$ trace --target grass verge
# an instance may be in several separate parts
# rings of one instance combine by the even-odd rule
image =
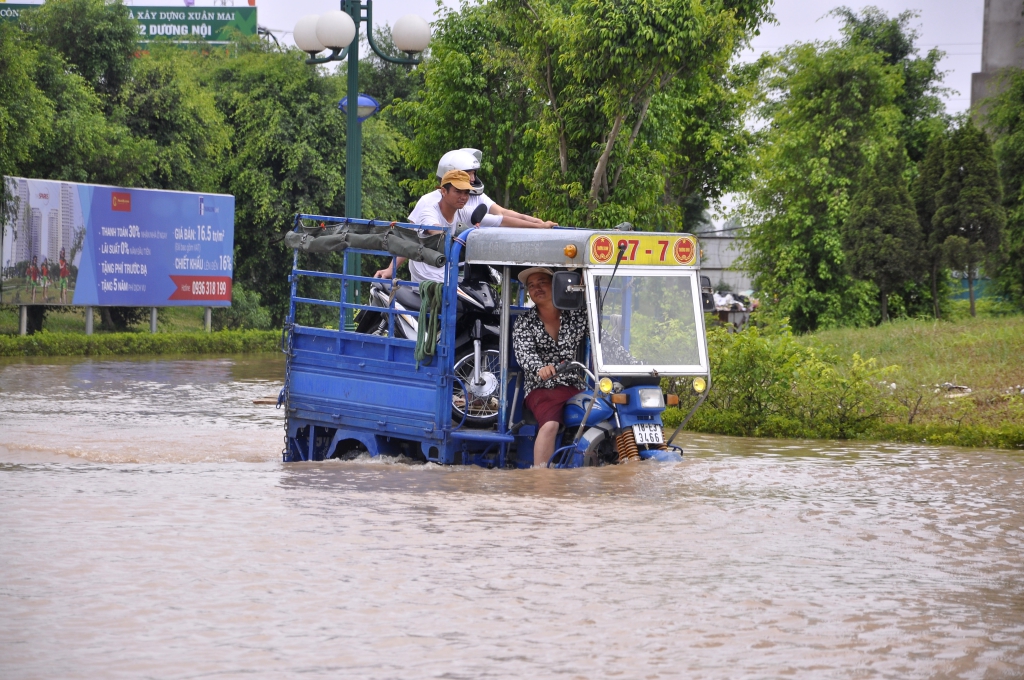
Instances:
[[[854,439],[1024,450],[1024,315],[946,321],[904,320],[864,329],[837,329],[796,337],[778,328],[765,327],[735,334],[709,333],[709,353],[712,365],[712,392],[688,427],[696,431],[744,436]],[[665,415],[666,426],[676,426],[684,413],[671,408]]]

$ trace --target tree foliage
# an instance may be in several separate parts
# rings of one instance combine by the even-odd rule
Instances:
[[[647,122],[656,99],[680,93],[677,83],[689,84],[690,95],[697,89],[696,83],[724,73],[735,51],[767,16],[768,3],[752,0],[747,2],[623,0],[608,2],[604,0],[499,0],[522,39],[522,56],[527,82],[545,101],[538,131],[539,148],[530,179],[530,203],[541,212],[553,214],[561,221],[591,226],[608,225],[625,220],[666,228],[680,223],[681,215],[671,201],[665,201],[669,148]]]
[[[684,215],[698,215],[735,177],[751,135],[741,125],[750,99],[737,92],[749,80],[743,69],[729,70],[728,61],[767,15],[767,1],[673,0],[498,0],[484,4],[464,4],[460,10],[447,12],[437,21],[420,100],[400,108],[413,124],[409,158],[431,177],[438,157],[452,148],[475,147],[484,151],[482,175],[492,197],[505,204],[565,223],[584,226],[608,226],[627,219],[644,228],[680,228]]]
[[[899,70],[903,77],[903,85],[894,101],[903,115],[899,135],[911,160],[915,163],[923,159],[931,138],[945,131],[946,123],[941,96],[946,90],[941,87],[942,73],[937,67],[945,53],[933,47],[925,56],[919,56],[915,42],[920,35],[909,24],[920,15],[915,11],[905,11],[891,18],[879,8],[870,6],[863,8],[859,15],[845,5],[830,12],[844,21],[842,30],[846,42],[866,46],[883,55],[884,63]]]
[[[1003,188],[1003,203],[1007,219],[1002,264],[996,272],[997,281],[1002,291],[1014,300],[1020,307],[1024,308],[1024,69],[1011,69],[1004,75],[1005,90],[989,103],[989,121],[995,136],[994,148]]]
[[[904,151],[902,147],[882,146],[873,159],[865,164],[858,179],[856,191],[853,196],[850,214],[844,225],[844,247],[848,266],[855,277],[874,283],[880,294],[882,322],[889,321],[889,296],[903,284],[916,278],[922,268],[923,260],[921,231],[905,179]]]
[[[929,272],[934,315],[936,319],[941,318],[940,295],[940,273],[944,265],[943,243],[948,235],[942,226],[934,221],[936,209],[936,199],[945,169],[945,155],[946,141],[944,136],[937,135],[932,140],[923,159],[918,165],[918,173],[911,188],[919,225],[921,229],[924,254]]]
[[[764,102],[760,113],[767,123],[756,161],[756,172],[746,195],[745,212],[750,228],[743,264],[756,274],[756,282],[770,306],[789,320],[796,331],[848,324],[867,324],[875,320],[874,285],[854,278],[847,267],[841,230],[849,215],[852,186],[866,157],[864,152],[894,138],[902,117],[896,102],[901,82],[900,72],[885,64],[881,54],[860,44],[799,44],[767,59],[762,79]]]
[[[204,80],[203,66],[204,58],[197,53],[170,46],[157,46],[147,58],[138,60],[131,80],[125,84],[118,98],[118,117],[135,137],[152,141],[151,166],[145,182],[152,188],[204,191],[218,191],[222,171],[231,142],[231,131],[217,107],[215,94]]]
[[[540,105],[524,79],[519,55],[520,41],[494,4],[482,5],[466,5],[458,12],[447,12],[435,23],[429,58],[424,66],[424,86],[416,100],[408,100],[397,107],[396,115],[407,121],[411,131],[407,149],[408,158],[424,179],[411,187],[414,198],[436,187],[435,169],[439,158],[449,150],[470,147],[483,151],[481,174],[488,194],[503,206],[524,211],[526,187],[523,181],[531,165],[536,144],[527,132],[536,127]]]
[[[976,126],[970,118],[965,118],[951,135],[945,156],[945,166],[936,197],[936,210],[933,218],[936,228],[949,235],[944,242],[944,251],[950,265],[964,273],[969,285],[971,316],[975,316],[975,300],[973,284],[979,266],[987,262],[992,270],[998,269],[1006,219],[1002,204],[1002,192],[992,147],[985,132]]]
[[[128,7],[122,2],[107,3],[102,0],[62,0],[58,2],[48,2],[33,11],[25,12],[23,21],[28,31],[36,36],[42,45],[60,53],[82,78],[100,95],[113,98],[120,92],[122,86],[131,78],[139,33],[137,22],[130,17]]]

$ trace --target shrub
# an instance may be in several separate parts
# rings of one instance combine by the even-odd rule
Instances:
[[[223,354],[268,352],[277,351],[279,347],[280,331],[225,331],[217,333],[176,333],[172,334],[118,333],[89,336],[75,333],[50,333],[45,330],[30,336],[0,336],[0,356],[92,356],[115,355],[192,354]]]
[[[246,329],[265,330],[271,327],[271,319],[269,311],[261,305],[261,294],[255,291],[246,290],[241,283],[235,282],[232,287],[232,307],[219,307],[214,309],[212,313],[212,326],[214,330],[235,330]]]
[[[785,323],[770,323],[763,326],[751,326],[737,333],[730,333],[721,328],[711,329],[708,334],[712,381],[707,401],[695,414],[689,427],[699,431],[746,436],[849,438],[862,435],[880,423],[892,409],[893,401],[884,380],[895,368],[877,366],[873,359],[864,360],[856,353],[848,363],[831,353],[804,346],[797,342]],[[666,412],[666,425],[677,424],[697,398],[691,395],[677,412]]]

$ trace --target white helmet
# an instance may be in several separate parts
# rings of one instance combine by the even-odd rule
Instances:
[[[479,176],[480,161],[482,157],[482,152],[476,149],[464,148],[450,151],[442,156],[438,164],[436,174],[439,181],[450,170],[477,171],[476,179],[472,184],[471,194],[480,196],[484,190],[484,186]]]

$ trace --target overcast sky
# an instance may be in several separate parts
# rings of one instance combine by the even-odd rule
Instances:
[[[915,24],[920,36],[918,42],[922,52],[936,46],[947,53],[940,67],[947,72],[945,85],[956,91],[945,98],[949,113],[959,113],[969,106],[971,73],[980,70],[984,0],[876,0],[872,3],[892,16],[909,9],[921,13]],[[776,24],[763,26],[760,35],[752,41],[756,51],[744,55],[748,57],[798,41],[828,40],[839,36],[837,19],[824,16],[830,9],[843,3],[822,2],[818,0],[776,0],[773,10],[777,20]],[[306,14],[317,14],[340,7],[337,0],[257,0],[259,24],[280,31],[278,38],[291,44],[291,30],[297,19]],[[374,25],[390,24],[404,14],[415,13],[431,21],[438,6],[435,0],[375,0],[374,5]],[[847,2],[847,6],[857,10],[869,3]],[[173,4],[146,0],[137,4]],[[215,4],[209,0],[196,0],[197,5]],[[446,6],[457,7],[457,2],[446,0]],[[239,6],[245,3],[241,0],[235,0]]]

